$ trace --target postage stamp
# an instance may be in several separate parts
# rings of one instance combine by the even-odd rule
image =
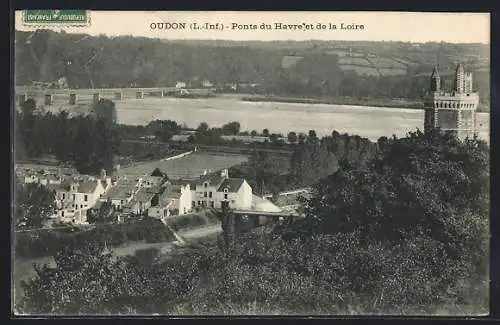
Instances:
[[[73,27],[80,26],[84,27],[90,25],[90,12],[87,10],[59,10],[24,10],[23,13],[22,24],[29,26],[47,26],[47,25],[60,27],[69,26]]]

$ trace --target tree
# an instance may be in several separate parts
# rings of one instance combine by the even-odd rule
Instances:
[[[240,123],[238,122],[231,122],[222,126],[222,133],[225,135],[238,135],[240,131]]]
[[[254,137],[258,135],[257,132],[258,131],[252,130],[250,134],[251,134],[252,137]]]
[[[264,137],[269,137],[269,131],[266,127],[265,129],[263,129],[262,133]]]
[[[304,133],[299,133],[298,138],[298,144],[303,144],[305,141],[307,137]]]
[[[156,167],[151,174],[151,176],[158,177],[163,177],[165,176],[161,170],[157,167]]]
[[[403,240],[410,234],[427,234],[435,240],[451,245],[457,241],[456,230],[451,230],[451,220],[460,220],[464,214],[473,213],[483,216],[487,216],[488,196],[488,160],[487,147],[476,139],[463,143],[452,137],[437,133],[433,134],[415,132],[404,138],[395,140],[380,154],[375,156],[369,168],[359,168],[355,165],[344,164],[340,171],[323,180],[317,185],[312,199],[307,202],[307,214],[319,222],[317,230],[334,233],[359,230],[368,237],[397,241]]]
[[[207,123],[205,122],[204,122],[200,123],[200,124],[196,130],[197,133],[202,134],[206,133],[208,131],[209,127]]]
[[[294,144],[298,141],[298,138],[296,133],[292,131],[288,133],[287,138],[289,142],[289,143]]]
[[[97,210],[93,209],[89,209],[87,212],[87,221],[92,224],[95,223],[107,223],[112,222],[116,220],[114,216],[114,208],[111,201],[109,200],[104,202],[103,202]]]
[[[96,244],[90,243],[82,250],[68,247],[55,254],[56,267],[45,265],[35,267],[37,277],[21,284],[26,294],[19,307],[22,312],[30,314],[81,314],[102,313],[107,311],[116,312],[120,311],[119,307],[113,305],[115,300],[129,291],[124,285],[127,277],[120,262],[112,262],[112,254],[103,254],[103,246]]]
[[[30,183],[17,185],[16,197],[14,197],[16,209],[15,211],[16,227],[32,229],[33,228],[41,228],[46,220],[55,212],[55,197],[54,193],[42,185],[35,183]]]
[[[30,98],[28,98],[25,102],[21,104],[21,113],[23,117],[34,115],[36,110],[36,102],[34,99]]]
[[[108,99],[107,99],[101,98],[98,103],[94,104],[92,108],[95,114],[98,119],[101,119],[109,123],[116,123],[117,115],[116,107],[114,102]]]

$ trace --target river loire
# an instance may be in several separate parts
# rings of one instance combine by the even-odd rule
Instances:
[[[183,123],[190,127],[196,127],[202,122],[206,122],[211,126],[220,126],[231,121],[236,121],[240,122],[242,130],[255,130],[259,132],[266,128],[273,132],[286,134],[290,131],[306,133],[310,130],[315,130],[319,136],[328,135],[334,130],[343,133],[356,134],[374,141],[383,136],[389,137],[394,134],[399,137],[405,136],[408,131],[413,131],[418,128],[423,130],[424,110],[412,109],[322,104],[310,104],[267,102],[245,102],[234,96],[221,96],[216,98],[200,99],[158,98],[128,99],[116,102],[119,123],[130,124],[145,124],[155,119],[168,119]],[[489,139],[489,113],[477,113],[477,125],[479,136],[485,139]]]

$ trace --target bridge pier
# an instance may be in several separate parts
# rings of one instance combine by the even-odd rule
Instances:
[[[101,97],[100,93],[93,93],[93,101],[92,99],[93,104],[97,104],[100,101]]]
[[[18,97],[18,101],[19,105],[23,105],[26,101],[28,97],[27,93],[22,93],[24,94],[19,94]]]
[[[123,95],[123,93],[121,92],[115,92],[114,98],[116,99],[114,100],[120,100],[121,102]]]
[[[53,99],[53,95],[51,94],[45,94],[44,97],[44,105],[50,106],[51,104],[52,106]]]
[[[140,91],[137,91],[136,94],[136,99],[143,99],[144,97],[144,92]]]
[[[69,98],[69,105],[76,105],[77,98],[76,93],[70,93]]]

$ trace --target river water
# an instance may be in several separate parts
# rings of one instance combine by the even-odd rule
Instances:
[[[418,128],[423,130],[424,111],[417,109],[393,108],[341,105],[264,102],[245,102],[234,96],[220,96],[213,98],[204,99],[152,98],[136,99],[128,98],[116,102],[119,123],[132,124],[146,124],[155,119],[170,119],[185,124],[189,127],[196,127],[202,122],[206,122],[211,126],[220,126],[231,121],[236,121],[240,122],[242,130],[255,130],[259,132],[266,128],[273,132],[286,134],[290,131],[306,133],[310,130],[315,130],[319,136],[330,135],[333,130],[344,133],[366,137],[373,141],[382,136],[390,137],[394,134],[399,137],[405,136],[408,131],[413,131]],[[489,113],[477,113],[477,124],[479,136],[487,140],[489,136]]]

